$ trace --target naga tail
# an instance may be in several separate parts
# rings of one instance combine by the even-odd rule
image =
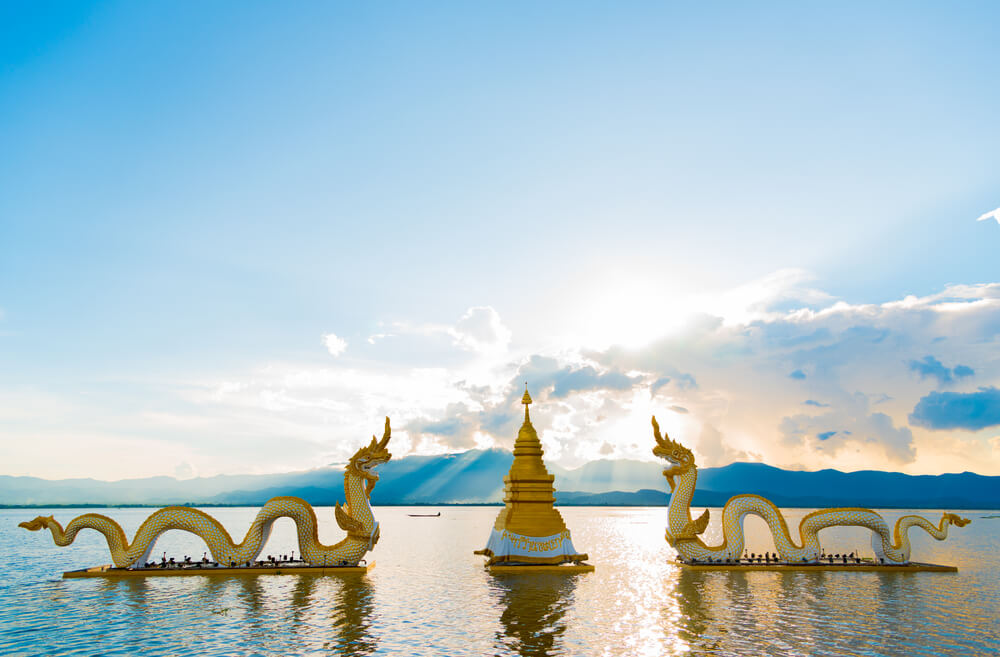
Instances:
[[[968,525],[971,521],[971,519],[963,518],[955,514],[947,512],[943,514],[943,520],[958,527],[962,527]],[[946,524],[943,521],[942,524]]]
[[[902,516],[897,520],[894,531],[894,544],[889,541],[886,535],[873,534],[872,543],[877,555],[881,557],[886,556],[897,562],[909,562],[911,546],[908,535],[909,529],[914,526],[920,527],[936,540],[941,541],[947,539],[949,524],[961,527],[968,524],[972,521],[952,513],[944,512],[938,526],[934,526],[931,522],[921,516],[911,515]]]
[[[42,516],[37,516],[34,520],[21,522],[18,526],[30,531],[37,531],[48,527],[48,522],[55,522],[53,516],[46,517]]]
[[[32,531],[43,529],[49,529],[56,545],[63,547],[73,543],[78,532],[83,529],[92,529],[102,534],[105,538],[111,552],[111,557],[117,567],[125,567],[131,564],[128,555],[129,543],[121,527],[116,522],[105,516],[99,514],[87,513],[72,519],[65,528],[51,516],[39,516],[32,520],[20,523],[19,526]]]
[[[68,545],[71,541],[66,542],[64,532],[60,523],[54,519],[54,516],[38,516],[32,520],[21,522],[18,526],[30,531],[37,531],[45,529],[51,530],[54,542],[58,545]]]

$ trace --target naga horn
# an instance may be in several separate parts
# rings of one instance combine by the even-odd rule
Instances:
[[[654,431],[654,437],[659,446],[665,449],[674,449],[682,447],[670,439],[668,434],[665,439],[661,434],[660,428],[654,414],[652,417],[652,424]]]
[[[378,444],[378,448],[384,448],[387,446],[391,436],[390,420],[388,416],[386,416],[385,423],[385,429],[384,434],[382,440]]]
[[[668,446],[663,439],[661,435],[660,428],[654,414],[652,417],[652,424],[654,431],[654,437],[658,444],[664,447]]]

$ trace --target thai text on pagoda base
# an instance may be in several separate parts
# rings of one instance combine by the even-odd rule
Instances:
[[[508,532],[504,530],[501,535],[501,539],[510,541],[513,548],[529,552],[546,552],[551,551],[559,547],[563,540],[570,537],[570,533],[568,530],[563,532],[559,535],[544,541],[534,541],[529,538]]]

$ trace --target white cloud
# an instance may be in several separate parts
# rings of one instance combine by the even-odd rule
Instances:
[[[977,221],[982,221],[987,220],[991,218],[996,220],[1000,225],[1000,207],[990,212],[985,213],[978,218]]]
[[[679,280],[664,279],[662,275],[614,274],[603,275],[576,295],[562,296],[558,305],[561,314],[573,317],[571,334],[558,336],[558,343],[576,345],[583,349],[605,349],[614,345],[630,348],[639,348],[670,336],[702,330],[706,323],[737,325],[784,315],[789,309],[825,307],[833,302],[832,296],[812,286],[814,277],[810,272],[796,268],[785,268],[732,288],[715,293],[694,293]]]
[[[333,356],[338,356],[344,352],[347,346],[347,341],[332,333],[323,335],[323,342],[329,352]]]
[[[469,308],[466,312],[449,331],[456,344],[465,349],[477,352],[492,353],[505,351],[511,340],[511,331],[502,323],[499,313],[493,308],[489,306],[478,306]]]
[[[857,393],[823,413],[801,413],[784,417],[780,425],[785,444],[791,446],[805,446],[813,452],[825,452],[834,459],[842,450],[857,449],[861,445],[874,447],[882,450],[885,460],[895,466],[907,464],[915,459],[912,430],[905,426],[896,427],[891,417],[881,412],[869,413],[870,401],[866,395]]]
[[[394,337],[394,334],[390,333],[378,333],[370,335],[367,339],[367,342],[372,345],[376,344],[379,341],[384,339],[388,337]]]
[[[720,316],[726,324],[744,324],[755,320],[780,318],[791,309],[797,309],[828,305],[834,300],[830,295],[808,285],[813,279],[813,275],[805,270],[794,268],[787,268],[772,273],[723,293],[718,299],[706,303],[702,311],[707,314]]]
[[[197,477],[197,471],[188,461],[183,461],[174,467],[174,476],[178,479],[189,479]]]
[[[475,357],[482,356],[493,358],[505,355],[511,340],[512,333],[504,324],[498,312],[492,306],[472,306],[454,324],[418,322],[399,320],[380,324],[382,331],[368,335],[367,342],[371,345],[378,345],[388,338],[394,338],[398,345],[406,345],[415,346],[416,342],[423,341],[420,352],[440,354],[442,347],[454,352],[454,346]]]

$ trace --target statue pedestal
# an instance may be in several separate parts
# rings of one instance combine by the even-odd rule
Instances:
[[[543,565],[493,565],[485,567],[492,574],[503,574],[508,573],[512,574],[555,573],[585,573],[595,571],[595,566],[587,564],[573,564],[551,565],[541,564]]]
[[[374,561],[366,565],[334,567],[326,566],[293,565],[250,567],[198,567],[191,565],[168,568],[138,568],[134,569],[118,568],[108,565],[98,566],[81,570],[63,572],[63,579],[88,578],[135,578],[181,576],[245,576],[268,575],[342,575],[367,573],[375,567]]]
[[[702,571],[709,570],[718,571],[722,570],[731,571],[775,571],[786,572],[819,571],[828,572],[832,571],[853,572],[865,571],[870,572],[959,572],[956,566],[912,562],[898,565],[869,563],[853,564],[823,564],[819,563],[785,564],[781,563],[761,564],[718,564],[700,563],[696,564],[682,563],[676,564],[685,569]]]

